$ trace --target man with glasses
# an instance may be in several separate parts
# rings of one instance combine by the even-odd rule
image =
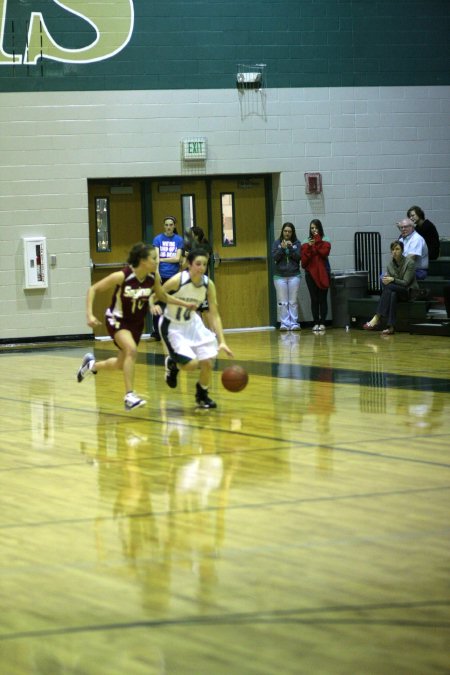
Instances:
[[[413,259],[415,264],[416,279],[422,280],[425,279],[428,273],[428,266],[429,262],[428,249],[425,241],[422,236],[418,234],[415,230],[413,221],[407,218],[397,223],[398,228],[400,231],[399,241],[403,243],[404,248],[403,255]]]

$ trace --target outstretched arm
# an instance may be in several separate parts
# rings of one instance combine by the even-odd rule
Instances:
[[[181,306],[192,310],[196,310],[198,306],[196,302],[187,302],[173,296],[168,292],[178,290],[180,283],[181,272],[171,277],[162,287],[160,275],[157,271],[155,274],[155,281],[153,289],[157,299],[166,304],[171,304]]]

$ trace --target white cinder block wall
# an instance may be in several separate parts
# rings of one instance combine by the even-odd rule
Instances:
[[[85,334],[90,332],[85,324],[84,299],[90,281],[87,190],[87,178],[181,176],[179,140],[190,135],[206,135],[208,142],[207,174],[274,173],[275,237],[285,220],[292,220],[302,238],[312,217],[320,218],[332,243],[332,268],[338,270],[353,268],[353,237],[355,230],[379,230],[382,234],[384,256],[396,231],[394,224],[412,204],[419,204],[443,236],[450,236],[450,87],[378,87],[366,88],[269,89],[262,93],[218,90],[10,93],[0,97],[0,280],[0,339],[7,339]],[[47,236],[49,256],[56,253],[57,266],[49,269],[49,289],[23,291],[24,274],[21,236]],[[323,173],[323,195],[305,196],[303,173],[309,170]],[[301,291],[303,319],[310,320],[306,288]]]

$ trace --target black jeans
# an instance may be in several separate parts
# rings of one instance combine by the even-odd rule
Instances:
[[[305,272],[305,277],[311,301],[311,311],[313,316],[313,320],[315,325],[325,324],[328,311],[328,302],[327,304],[328,289],[322,289],[317,286],[312,277],[308,272]]]
[[[397,301],[408,301],[409,297],[409,291],[404,287],[394,283],[390,283],[382,286],[382,291],[379,303],[378,302],[377,314],[385,318],[389,326],[394,326],[396,319],[396,309]]]

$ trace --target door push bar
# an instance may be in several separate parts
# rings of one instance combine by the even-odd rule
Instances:
[[[266,257],[264,256],[243,257],[225,258],[220,258],[219,254],[216,251],[213,256],[214,263],[214,267],[217,268],[221,264],[244,262],[261,261],[266,261]]]
[[[219,254],[215,252],[213,255],[214,267],[217,268],[221,264],[258,261],[267,261],[265,256],[242,257],[224,258],[220,258]],[[92,259],[90,265],[92,269],[107,269],[122,268],[126,266],[125,262],[94,263]]]
[[[94,263],[91,259],[90,265],[91,269],[99,269],[118,268],[122,268],[126,266],[126,263],[122,262],[97,263]]]

